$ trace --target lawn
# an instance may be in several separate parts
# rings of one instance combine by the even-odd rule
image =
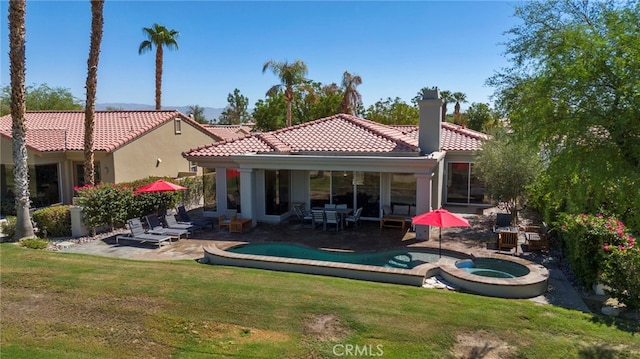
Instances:
[[[509,300],[438,290],[309,275],[206,265],[191,261],[164,262],[138,261],[31,250],[6,243],[0,245],[1,312],[0,323],[0,356],[4,358],[208,358],[227,357],[250,358],[312,358],[354,356],[381,356],[387,358],[445,358],[460,355],[488,358],[516,357],[521,358],[640,358],[639,325],[522,300]]]

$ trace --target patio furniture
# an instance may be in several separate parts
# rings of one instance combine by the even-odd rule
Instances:
[[[320,225],[322,225],[324,230],[325,226],[325,219],[324,210],[320,210],[314,209],[311,211],[312,215],[312,229],[315,229],[314,230]]]
[[[148,233],[153,234],[166,235],[177,238],[178,240],[183,236],[187,239],[189,231],[185,229],[179,229],[164,227],[161,222],[157,215],[151,214],[144,217],[148,225]]]
[[[510,250],[514,247],[517,255],[518,249],[518,231],[503,231],[498,233],[498,251],[500,251],[504,248]]]
[[[511,225],[511,214],[501,213],[497,213],[496,216],[496,221],[494,225],[494,232],[496,232],[496,229],[502,227],[507,227]]]
[[[195,224],[202,227],[211,226],[213,229],[214,222],[213,218],[200,217],[196,218],[191,218],[186,210],[184,206],[177,207],[178,216],[181,222],[185,222]]]
[[[237,216],[229,217],[225,216],[227,215],[220,215],[218,218],[218,225],[220,230],[221,230],[226,227],[229,228],[229,227],[231,223],[236,217]]]
[[[359,227],[361,212],[362,214],[363,207],[359,207],[353,215],[350,215],[345,218],[345,223],[353,223],[357,229]]]
[[[165,221],[166,223],[168,228],[179,229],[187,230],[188,231],[193,233],[194,232],[199,229],[202,229],[203,227],[198,225],[184,222],[180,223],[177,221],[174,214],[169,214],[165,217]]]
[[[141,243],[149,242],[158,244],[158,247],[161,247],[163,242],[167,241],[171,242],[171,237],[164,235],[159,235],[146,233],[142,225],[142,222],[138,219],[130,219],[127,223],[131,234],[125,235],[120,235],[116,236],[116,243],[119,244],[119,240],[121,239],[133,241],[137,241]]]
[[[252,221],[250,218],[241,218],[233,217],[230,222],[229,225],[229,232],[232,233],[240,233],[242,234],[244,229],[246,228],[250,228]]]
[[[293,206],[295,214],[300,221],[300,227],[301,229],[304,225],[305,221],[309,221],[312,226],[313,222],[313,219],[312,214],[305,209],[302,204],[298,204]]]
[[[544,250],[544,251],[548,250],[548,236],[546,232],[546,228],[538,226],[524,226],[525,239],[525,243],[529,251]]]
[[[340,216],[339,216],[337,212],[333,210],[325,210],[324,212],[325,224],[324,223],[325,228],[323,229],[327,230],[328,225],[332,224],[335,225],[336,232],[338,232],[341,226]]]
[[[386,227],[393,228],[401,228],[403,232],[406,227],[407,223],[412,221],[411,213],[415,213],[415,206],[407,205],[393,205],[393,208],[387,205],[382,207],[383,214],[380,220],[380,228]]]
[[[326,209],[335,209],[336,207],[336,205],[334,204],[325,204],[324,207]]]

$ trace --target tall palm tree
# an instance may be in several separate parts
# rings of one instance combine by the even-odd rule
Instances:
[[[358,75],[353,75],[346,71],[343,73],[342,84],[341,84],[344,94],[340,107],[340,113],[350,114],[353,115],[357,115],[357,111],[358,105],[362,105],[362,99],[361,95],[357,90],[357,86],[362,85],[362,78]]]
[[[456,103],[454,109],[454,123],[457,124],[461,124],[462,122],[460,116],[461,118],[460,111],[460,103],[466,103],[467,101],[466,94],[465,94],[461,92],[454,92],[452,95],[453,100],[457,102]]]
[[[25,25],[26,0],[10,0],[9,5],[9,34],[10,48],[9,52],[10,62],[11,102],[12,130],[13,143],[12,150],[14,165],[13,170],[14,180],[15,203],[17,219],[14,240],[34,237],[34,231],[29,212],[30,202],[28,167],[27,159],[25,114],[26,110],[25,93],[25,36],[26,32]]]
[[[440,91],[441,100],[443,101],[442,110],[442,122],[446,122],[447,104],[452,102],[454,100],[451,92],[447,90],[442,90],[444,91]]]
[[[87,63],[88,69],[86,83],[85,125],[84,146],[84,183],[94,185],[95,183],[94,156],[93,146],[94,142],[94,123],[95,105],[97,86],[97,74],[102,35],[103,31],[103,10],[104,0],[91,0],[92,21],[91,26],[91,30],[90,51]]]
[[[419,90],[414,98],[413,97],[411,101],[417,108],[418,104],[418,101],[422,100],[428,92],[435,90],[437,90],[437,88],[438,87],[434,86],[430,88],[428,87],[424,87]]]
[[[169,30],[164,26],[157,24],[153,24],[152,28],[143,28],[143,32],[147,38],[139,46],[138,52],[141,54],[151,51],[155,45],[156,53],[155,66],[156,64],[155,79],[156,92],[155,99],[155,106],[156,110],[161,110],[161,92],[163,63],[163,50],[165,46],[168,49],[178,49],[178,44],[176,39],[180,34],[175,30]]]
[[[280,92],[284,87],[284,97],[287,107],[286,122],[286,126],[289,127],[292,125],[292,103],[294,100],[294,89],[299,86],[305,84],[307,72],[308,72],[306,64],[302,60],[297,60],[291,64],[286,61],[278,62],[271,60],[264,63],[262,72],[265,73],[269,68],[280,79],[281,83],[273,86],[266,93],[267,96],[273,96]]]

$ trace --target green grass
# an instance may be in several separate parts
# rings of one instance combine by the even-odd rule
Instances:
[[[0,356],[10,358],[161,358],[165,357],[186,358],[236,357],[241,358],[311,358],[334,357],[334,346],[351,345],[381,347],[385,358],[440,358],[455,357],[457,337],[491,339],[495,342],[479,342],[476,351],[488,350],[497,342],[508,346],[507,356],[517,358],[626,358],[640,357],[640,343],[637,324],[595,316],[551,306],[542,306],[526,300],[509,300],[436,290],[327,277],[198,264],[194,261],[148,262],[31,250],[4,243],[0,247],[1,311]],[[310,323],[325,316],[335,319],[326,331],[314,331]]]

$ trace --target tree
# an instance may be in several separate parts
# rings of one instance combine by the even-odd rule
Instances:
[[[218,122],[222,124],[233,124],[237,125],[243,123],[250,122],[251,117],[248,112],[248,107],[249,99],[241,94],[239,89],[235,88],[233,93],[229,93],[227,98],[228,104],[225,109],[222,113],[220,117]]]
[[[189,106],[188,107],[188,115],[192,117],[195,121],[201,124],[207,124],[210,122],[205,118],[204,113],[205,109],[202,107],[198,105],[191,105]]]
[[[168,49],[178,49],[177,37],[180,35],[176,30],[169,30],[164,26],[157,24],[153,24],[152,28],[143,28],[143,32],[147,38],[147,40],[142,41],[139,46],[138,53],[141,54],[151,51],[154,46],[156,50],[155,67],[155,85],[156,89],[155,94],[155,110],[161,110],[161,91],[162,83],[163,61],[163,50],[165,46]]]
[[[508,133],[503,128],[493,132],[493,138],[484,142],[482,148],[476,156],[474,166],[475,175],[487,186],[487,193],[491,199],[495,201],[512,215],[513,224],[517,224],[517,213],[526,206],[528,199],[528,186],[532,184],[541,168],[541,162],[536,150],[523,141],[518,141],[516,137]]]
[[[473,102],[469,107],[466,112],[467,120],[467,126],[471,129],[478,131],[487,131],[498,125],[499,113],[491,108],[488,104],[484,103],[477,103]]]
[[[640,14],[640,5],[636,3],[559,0],[550,2],[526,2],[516,8],[515,13],[523,22],[510,30],[511,40],[505,45],[512,65],[488,80],[488,84],[496,88],[497,103],[507,112],[513,130],[544,149],[549,158],[549,163],[539,187],[543,207],[572,213],[589,212],[603,212],[614,215],[636,231],[640,229],[640,198],[637,194],[640,180],[640,96]]]
[[[430,88],[428,87],[424,87],[420,89],[415,97],[413,97],[411,101],[415,107],[418,107],[418,101],[422,100],[426,94],[430,91],[436,90],[437,88],[438,87],[434,86]],[[443,114],[443,120],[444,118],[444,114]]]
[[[466,96],[467,95],[461,92],[455,92],[451,95],[454,101],[456,101],[454,109],[454,123],[459,125],[464,123],[463,122],[461,117],[460,108],[460,103],[466,103],[467,101]]]
[[[9,4],[9,34],[10,48],[9,52],[10,64],[12,133],[13,143],[12,147],[15,200],[15,204],[17,220],[14,238],[17,240],[34,237],[34,231],[31,221],[29,209],[30,205],[28,168],[27,158],[25,114],[26,110],[25,97],[25,36],[26,32],[25,25],[26,0],[11,0]]]
[[[407,104],[397,97],[394,99],[388,98],[383,101],[382,99],[367,108],[365,112],[365,118],[372,121],[390,125],[414,125],[418,124],[419,114],[418,108]]]
[[[81,101],[74,97],[68,89],[59,87],[51,88],[46,84],[42,84],[37,86],[33,85],[25,87],[24,92],[26,107],[29,111],[76,110],[80,110],[84,107]],[[0,115],[5,115],[11,113],[11,86],[4,86],[0,95]]]
[[[86,84],[85,123],[84,148],[84,183],[95,185],[94,153],[93,149],[94,141],[94,123],[95,105],[97,86],[97,75],[99,58],[103,29],[103,10],[104,0],[91,0],[92,21],[91,30],[90,50],[87,63],[88,69]]]
[[[353,115],[357,115],[358,106],[362,104],[362,99],[361,95],[357,90],[357,86],[362,85],[362,78],[358,75],[352,75],[346,70],[343,75],[342,82],[342,89],[344,93],[342,101],[340,107],[340,113],[350,114]]]
[[[273,96],[280,92],[281,92],[284,87],[284,100],[287,106],[286,125],[288,127],[292,125],[292,106],[295,96],[294,90],[306,81],[305,77],[308,71],[305,63],[300,60],[297,60],[291,64],[286,61],[278,62],[271,60],[264,63],[262,72],[264,73],[269,69],[280,79],[281,83],[273,86],[266,93],[267,96]]]
[[[252,116],[255,121],[255,129],[262,131],[272,131],[284,127],[286,123],[287,108],[283,93],[279,93],[262,100],[262,99],[256,102]]]
[[[447,107],[448,103],[451,103],[454,99],[452,95],[451,91],[445,90],[439,92],[442,102],[443,100],[442,111],[442,122],[446,122],[447,111]]]

